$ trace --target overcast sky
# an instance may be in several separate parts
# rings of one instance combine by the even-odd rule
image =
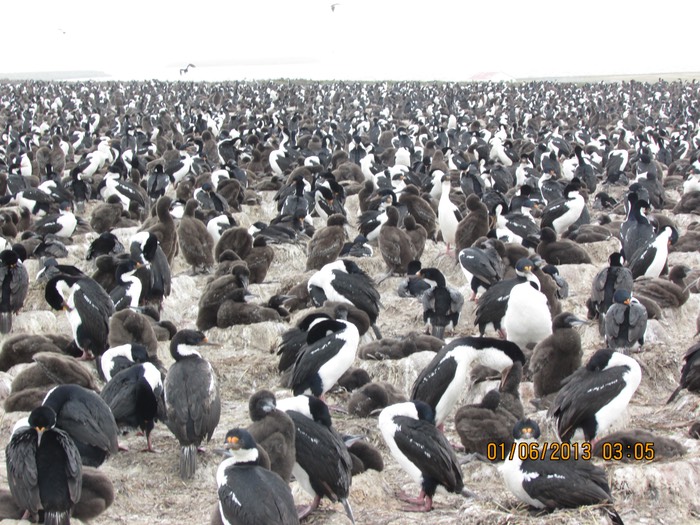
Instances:
[[[698,40],[695,30],[700,13],[700,2],[671,0],[656,2],[624,0],[596,0],[577,2],[566,0],[422,0],[419,5],[405,0],[255,0],[197,0],[184,3],[126,0],[97,3],[93,0],[37,0],[30,2],[6,2],[3,6],[3,39],[6,45],[0,61],[0,73],[75,70],[100,70],[119,78],[185,78],[192,80],[248,79],[257,78],[465,80],[480,72],[501,72],[513,77],[700,71]],[[179,76],[179,69],[190,62],[196,65],[185,77]]]

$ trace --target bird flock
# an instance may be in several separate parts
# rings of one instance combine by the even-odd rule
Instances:
[[[71,518],[105,523],[149,515],[148,522],[180,518],[217,524],[374,523],[431,511],[454,519],[495,520],[580,522],[561,508],[589,509],[586,520],[636,521],[644,509],[614,478],[627,461],[642,469],[666,460],[697,467],[700,376],[699,258],[700,168],[699,86],[694,82],[568,84],[547,82],[480,84],[248,82],[51,82],[0,83],[0,333],[6,485],[0,489],[0,517],[65,525]],[[676,508],[670,514],[683,522],[693,510]],[[654,431],[652,420],[676,422]],[[396,492],[387,500],[382,479]],[[138,483],[126,471],[141,467]]]

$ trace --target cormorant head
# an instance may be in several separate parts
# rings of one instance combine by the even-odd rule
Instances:
[[[540,428],[537,422],[531,419],[525,419],[517,422],[513,430],[513,436],[515,440],[529,440],[533,439],[535,440],[539,438],[541,433]]]

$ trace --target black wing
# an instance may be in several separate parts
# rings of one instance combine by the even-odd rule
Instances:
[[[82,487],[82,462],[80,454],[75,444],[72,439],[68,434],[61,430],[55,428],[51,431],[57,434],[59,442],[63,448],[66,455],[65,471],[68,484],[69,493],[72,503],[77,503],[80,499]]]
[[[99,320],[106,323],[111,316],[115,313],[113,302],[105,290],[93,280],[89,278],[79,280],[76,284],[78,288],[74,295],[74,299],[75,307],[81,312],[91,312],[87,318],[88,322],[95,320]]]
[[[318,423],[295,411],[289,411],[288,414],[295,423],[296,431],[295,441],[296,453],[296,460],[300,467],[308,473],[314,473],[310,481],[313,489],[320,495],[325,496],[334,501],[348,497],[351,480],[352,461],[346,446],[341,437],[333,430]]]
[[[307,337],[307,341],[314,341],[307,344],[298,355],[292,374],[291,384],[294,391],[295,395],[299,395],[311,387],[310,383],[315,375],[324,364],[339,352],[344,347],[345,341],[334,336],[340,330],[334,328],[331,333],[315,340],[311,339],[316,336],[311,330]],[[317,329],[321,325],[341,325],[341,329],[345,329],[345,325],[337,321],[329,320],[317,324],[312,329]]]
[[[563,385],[556,398],[550,410],[550,415],[554,417],[557,422],[558,433],[561,441],[569,441],[579,426],[592,419],[598,411],[621,392],[626,386],[623,376],[628,367],[624,366],[617,366],[605,370],[592,372],[585,368],[580,369],[563,381]]]
[[[490,257],[485,251],[479,248],[470,247],[462,250],[459,254],[459,261],[464,269],[481,280],[489,284],[493,284],[501,279],[503,274],[503,264],[499,258]]]
[[[543,211],[541,218],[541,228],[548,227],[552,227],[553,221],[564,214],[567,210],[566,203],[567,205],[567,200],[565,198],[561,198],[554,201],[547,205]]]
[[[520,468],[525,472],[538,472],[538,476],[528,476],[523,483],[523,488],[532,498],[540,501],[550,509],[564,507],[570,508],[612,501],[606,473],[603,469],[594,465],[588,461],[554,461],[549,459],[537,461],[524,460]]]
[[[56,410],[57,414],[57,426],[69,434],[74,440],[94,446],[111,453],[117,453],[117,439],[118,429],[113,414],[107,403],[97,393],[83,388],[85,399],[71,398],[64,403],[60,410]],[[45,404],[54,408],[49,399]]]
[[[138,394],[145,385],[141,385],[141,366],[133,366],[114,375],[110,381],[105,385],[100,394],[102,398],[109,406],[117,423],[122,424],[128,420],[130,420],[136,409],[137,404]]]
[[[289,487],[275,474],[259,466],[238,466],[234,465],[226,470],[226,484],[219,487],[218,494],[221,503],[219,509],[227,523],[248,523],[256,525],[293,525],[299,523],[293,498]],[[253,499],[241,497],[245,494],[252,495]],[[254,494],[255,489],[260,493]]]
[[[204,438],[209,440],[219,422],[221,408],[218,385],[211,365],[205,359],[187,359],[171,366],[166,377],[165,386],[165,395],[167,415],[167,425],[182,444],[189,444],[193,443],[199,445]],[[168,393],[174,384],[178,390],[178,398],[168,402]]]
[[[337,293],[347,298],[358,308],[368,314],[371,323],[375,322],[379,313],[379,305],[380,295],[371,279],[366,276],[358,274],[348,274],[339,270],[333,270],[334,277],[332,283],[333,287]]]
[[[33,514],[37,514],[41,506],[38,482],[38,472],[35,457],[37,442],[37,435],[35,430],[28,427],[15,432],[6,448],[6,458],[8,485],[17,503],[21,508],[29,511]]]
[[[399,429],[393,436],[400,451],[419,468],[424,479],[428,478],[434,480],[451,492],[461,492],[463,485],[462,475],[454,451],[442,433],[432,424],[425,421],[402,416],[393,418]]]
[[[485,328],[489,323],[493,323],[496,328],[500,327],[500,323],[505,315],[511,291],[514,286],[524,281],[522,279],[516,278],[497,282],[487,289],[481,297],[477,306],[474,324],[479,326],[480,331],[483,335]]]

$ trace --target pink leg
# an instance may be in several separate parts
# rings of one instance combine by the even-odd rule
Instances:
[[[313,500],[311,504],[307,506],[301,506],[297,508],[299,521],[303,519],[312,513],[319,506],[321,497],[318,495],[316,495]]]
[[[91,351],[89,350],[83,350],[83,353],[79,359],[79,360],[86,361],[94,360],[95,358]]]
[[[147,448],[142,450],[142,452],[158,453],[158,450],[154,449],[152,445],[151,437],[149,432],[147,435]]]
[[[396,494],[398,499],[407,503],[416,504],[423,504],[426,497],[425,492],[421,490],[418,497],[412,497],[407,494],[403,491]]]
[[[422,489],[420,493],[417,498],[412,498],[408,497],[405,493],[398,494],[399,499],[406,502],[412,504],[409,506],[405,506],[401,509],[408,512],[429,512],[432,508],[432,499],[429,495],[428,497]]]

